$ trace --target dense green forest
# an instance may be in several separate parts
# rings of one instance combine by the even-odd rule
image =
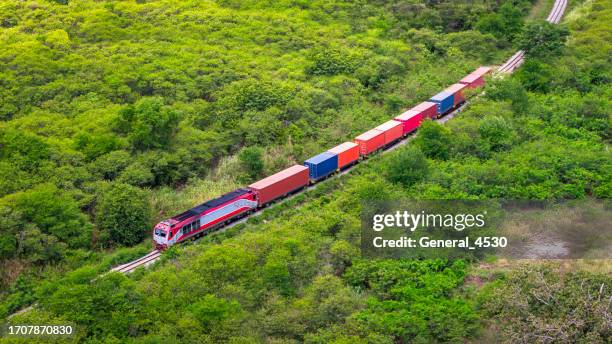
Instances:
[[[561,28],[536,21],[523,24],[532,4],[526,1],[274,2],[217,1],[213,2],[146,1],[132,2],[2,2],[1,65],[0,180],[2,281],[4,289],[0,312],[4,316],[36,300],[37,309],[12,318],[12,322],[73,323],[79,327],[74,342],[384,343],[464,342],[486,337],[492,326],[508,337],[535,342],[551,332],[559,342],[605,342],[611,336],[605,305],[610,296],[610,273],[566,272],[553,265],[524,265],[498,271],[481,270],[475,262],[456,260],[365,260],[359,254],[361,200],[409,197],[428,199],[511,198],[521,199],[610,198],[612,190],[610,143],[610,73],[612,1],[596,0],[576,5]],[[110,249],[140,243],[155,220],[304,158],[375,125],[454,82],[480,64],[499,63],[517,47],[527,47],[528,60],[513,76],[489,81],[485,93],[445,126],[426,121],[416,138],[405,147],[374,158],[348,174],[330,180],[235,227],[194,244],[170,249],[153,268],[127,276],[105,273],[112,264],[147,252],[147,243],[128,249]],[[567,326],[577,308],[584,316]],[[469,283],[477,273],[485,287]],[[538,34],[552,39],[541,45]],[[556,304],[541,303],[542,294]],[[130,230],[116,232],[118,224]]]
[[[4,1],[0,2],[0,95],[0,210],[3,235],[0,240],[1,285],[11,285],[22,273],[52,264],[59,269],[63,263],[73,266],[98,257],[91,252],[136,244],[149,236],[151,225],[190,206],[285,167],[332,146],[378,124],[393,114],[430,96],[480,65],[499,61],[509,53],[531,5],[527,0],[491,1],[394,2],[367,2],[319,1],[312,2],[202,1]]]

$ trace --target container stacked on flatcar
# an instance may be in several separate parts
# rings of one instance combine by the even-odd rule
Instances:
[[[406,135],[416,130],[421,125],[423,118],[422,112],[411,110],[409,110],[394,118],[395,120],[401,122],[403,126],[403,134]]]
[[[488,67],[480,67],[462,79],[458,82],[466,85],[470,88],[477,88],[483,86],[485,82],[484,77],[492,71],[492,68]]]
[[[266,178],[265,178],[248,186],[255,194],[260,207],[265,205],[272,201],[285,196],[302,188],[309,184],[309,170],[307,167],[299,165],[295,165]]]
[[[454,99],[453,106],[455,108],[465,102],[465,96],[463,92],[467,85],[459,83],[450,86],[444,91],[453,95],[453,101]]]
[[[335,172],[338,168],[338,155],[334,153],[327,152],[323,152],[305,161],[304,164],[309,170],[309,177],[311,182],[315,182],[324,178]]]
[[[338,155],[338,170],[341,170],[359,161],[359,145],[353,142],[345,142],[327,151],[334,154]]]
[[[355,143],[359,144],[360,150],[360,156],[367,156],[372,153],[382,148],[385,144],[385,138],[384,133],[376,129],[372,129],[360,135],[355,138]]]
[[[403,135],[403,126],[401,122],[393,120],[390,120],[376,127],[375,130],[378,130],[384,134],[384,146],[388,146],[399,140]]]
[[[437,108],[437,103],[429,101],[425,101],[427,102],[423,102],[412,108],[409,110],[415,111],[421,114],[423,119],[423,120],[427,118],[433,119],[434,118],[438,115]]]
[[[445,114],[453,108],[454,104],[454,97],[453,93],[445,92],[447,91],[443,91],[430,98],[430,101],[437,104],[437,116],[441,116]]]

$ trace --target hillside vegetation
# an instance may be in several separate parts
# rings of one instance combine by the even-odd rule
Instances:
[[[91,251],[133,245],[148,237],[152,224],[188,207],[273,172],[337,144],[387,119],[390,115],[423,100],[482,64],[501,60],[515,42],[529,8],[530,1],[406,1],[402,2],[286,1],[23,1],[1,0],[0,7],[0,224],[3,234],[0,239],[1,286],[8,287],[27,272],[46,273],[45,265],[61,270],[99,257]]]
[[[594,0],[574,10],[565,30],[538,23],[539,32],[550,32],[561,46],[541,46],[515,75],[489,82],[484,94],[445,126],[426,121],[415,140],[393,152],[373,158],[346,175],[326,181],[313,190],[274,207],[240,225],[191,245],[172,248],[154,268],[127,276],[112,274],[97,277],[107,270],[109,261],[89,265],[49,280],[34,289],[38,308],[10,320],[16,322],[71,322],[80,326],[74,342],[183,343],[394,343],[465,342],[478,340],[491,324],[509,342],[568,342],[605,343],[610,336],[610,324],[605,315],[612,282],[609,274],[566,273],[553,266],[528,266],[484,276],[485,287],[481,290],[466,282],[473,268],[472,262],[459,260],[366,260],[359,256],[360,230],[359,216],[363,200],[383,200],[407,197],[434,199],[502,198],[537,199],[588,198],[610,200],[612,161],[608,147],[610,136],[610,68],[606,61],[610,55],[612,0]],[[352,72],[343,76],[312,77],[322,82],[354,76]],[[356,98],[370,99],[380,92],[365,89]],[[516,39],[524,45],[529,37],[520,35]],[[403,79],[394,84],[402,90]],[[570,33],[566,46],[563,42],[566,33]]]

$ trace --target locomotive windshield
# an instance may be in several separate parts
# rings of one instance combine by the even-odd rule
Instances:
[[[168,233],[164,230],[160,229],[155,229],[155,235],[158,236],[163,237],[165,238],[167,234]]]

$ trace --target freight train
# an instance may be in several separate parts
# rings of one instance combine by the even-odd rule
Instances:
[[[346,169],[372,154],[391,146],[419,128],[423,120],[438,118],[447,114],[461,106],[466,101],[464,89],[482,87],[485,82],[484,77],[493,70],[488,67],[481,67],[438,94],[392,119],[356,137],[353,142],[346,142],[306,160],[303,165],[295,165],[243,188],[230,192],[212,200],[207,201],[171,218],[158,223],[153,230],[153,238],[156,248],[162,250],[168,247],[211,232],[231,222],[248,215],[286,196],[298,192],[309,185],[321,181],[336,172]]]

